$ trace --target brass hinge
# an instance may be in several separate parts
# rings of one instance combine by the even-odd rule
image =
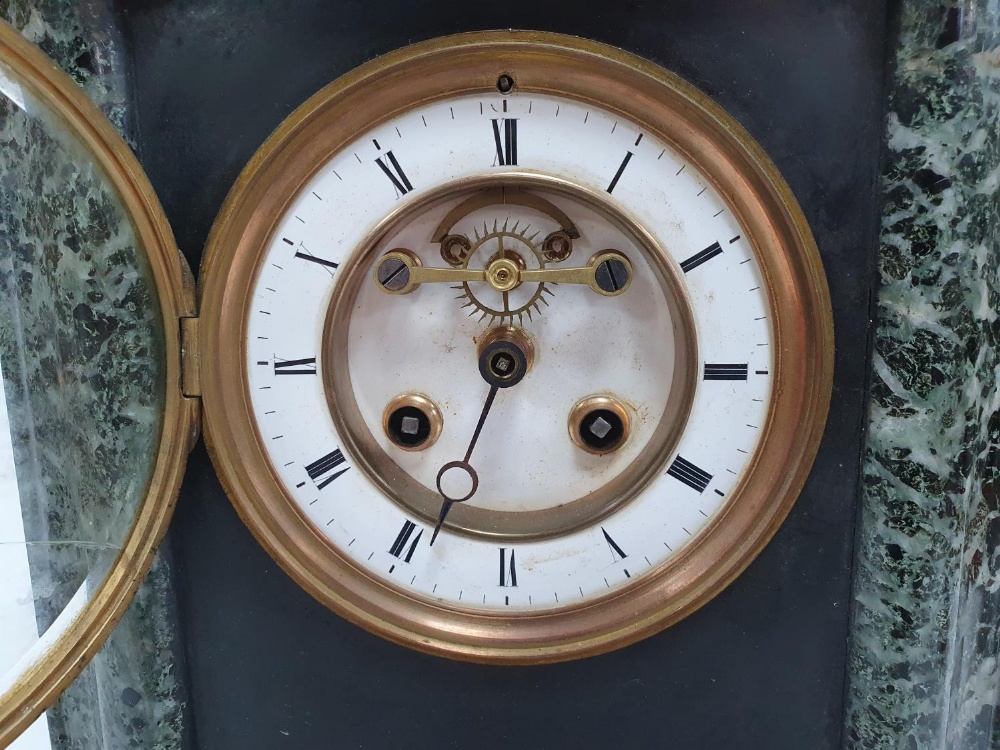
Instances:
[[[201,398],[200,374],[199,319],[196,317],[180,318],[181,346],[181,384],[183,396],[193,398]]]

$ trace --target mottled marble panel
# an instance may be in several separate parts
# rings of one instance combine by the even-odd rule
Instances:
[[[165,397],[164,338],[150,269],[120,202],[107,179],[62,124],[24,89],[24,102],[0,97],[0,367],[3,371],[25,531],[33,580],[39,631],[43,633],[88,576],[93,549],[121,549],[146,492],[159,443]],[[9,81],[17,81],[16,72],[0,66]]]
[[[114,11],[114,0],[0,0],[0,16],[20,31],[25,38],[39,47],[81,86],[94,103],[105,113],[129,142],[131,123],[126,84],[126,55]]]
[[[902,5],[894,77],[890,86],[883,188],[885,201],[879,256],[880,282],[868,437],[855,572],[855,603],[845,735],[848,748],[954,748],[977,750],[997,747],[996,707],[1000,685],[998,623],[1000,619],[1000,399],[998,395],[1000,274],[1000,8],[995,0],[906,0]]]
[[[160,434],[164,388],[163,337],[147,261],[110,187],[71,143],[59,138],[54,123],[2,102],[0,109],[0,358],[19,444],[18,481],[26,506],[29,538],[40,542],[32,546],[32,573],[43,596],[37,605],[40,625],[57,612],[63,595],[90,570],[92,582],[99,583],[124,540],[147,484]],[[183,652],[178,641],[169,559],[160,553],[128,612],[94,660],[47,715],[54,747],[92,750],[133,747],[173,750],[185,743]],[[59,63],[127,136],[130,127],[124,49],[111,2],[62,0],[0,0],[0,14]]]

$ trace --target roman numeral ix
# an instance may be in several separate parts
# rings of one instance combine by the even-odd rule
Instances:
[[[389,164],[387,165],[382,157],[376,158],[376,163],[387,177],[388,177],[399,194],[404,195],[413,190],[411,183],[401,168],[399,163],[391,150],[386,152],[384,158],[388,159]]]
[[[496,165],[503,166],[517,165],[517,119],[508,119],[492,119],[492,125],[496,150]]]
[[[668,474],[683,483],[701,493],[707,488],[713,476],[678,455],[667,471]]]
[[[316,358],[308,358],[293,360],[279,360],[275,357],[274,366],[274,375],[316,375]]]
[[[347,471],[350,467],[335,471],[339,465],[346,463],[346,459],[339,448],[326,455],[305,467],[309,476],[316,485],[317,489],[321,490]]]
[[[389,551],[389,553],[397,558],[402,559],[404,562],[409,563],[420,540],[423,529],[419,531],[406,552],[405,557],[402,557],[403,552],[413,533],[416,528],[415,524],[407,519]]]
[[[499,548],[500,558],[500,567],[499,586],[504,587],[517,587],[517,580],[515,564],[515,556],[514,549],[510,549],[509,564],[507,561],[507,548]]]

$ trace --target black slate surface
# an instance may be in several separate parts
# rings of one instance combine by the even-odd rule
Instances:
[[[840,746],[857,474],[864,411],[873,251],[876,245],[878,160],[882,131],[882,83],[886,44],[885,3],[868,0],[796,0],[645,3],[629,0],[484,3],[338,0],[193,0],[122,2],[119,6],[133,59],[140,155],[192,266],[197,267],[210,226],[233,180],[262,141],[294,108],[331,79],[382,52],[431,36],[483,28],[519,27],[579,34],[639,53],[680,74],[715,98],[761,142],[787,178],[813,227],[826,265],[834,304],[838,350],[833,408],[819,459],[800,501],[774,540],[743,576],[702,610],[665,632],[628,649],[580,662],[533,668],[498,668],[448,662],[391,645],[339,619],[300,590],[259,547],[229,505],[202,446],[193,455],[173,526],[197,747],[207,750],[346,747],[397,748],[651,747],[816,750]]]

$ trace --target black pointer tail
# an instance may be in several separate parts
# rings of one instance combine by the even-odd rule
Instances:
[[[442,507],[438,521],[433,531],[429,546],[433,546],[433,545],[453,503],[452,501],[446,501],[442,505]]]

